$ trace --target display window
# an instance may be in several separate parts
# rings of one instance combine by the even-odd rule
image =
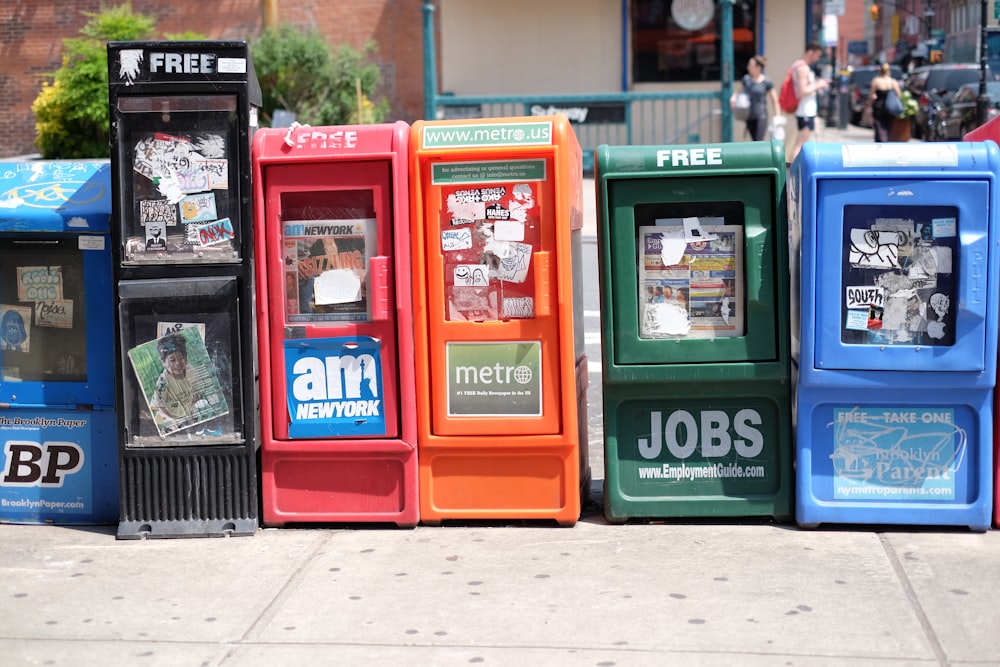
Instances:
[[[124,265],[233,262],[240,262],[240,228],[236,127],[233,118],[237,110],[236,95],[197,96],[118,97],[121,160],[122,214],[122,261]]]
[[[287,323],[307,323],[349,321],[369,321],[371,316],[369,263],[378,253],[378,233],[373,191],[365,189],[301,192],[285,192],[281,194],[282,249],[285,292],[285,318]]]
[[[127,434],[126,447],[152,447],[226,444],[243,441],[243,428],[239,324],[236,280],[231,278],[197,278],[168,281],[130,281],[119,284],[121,301],[122,347],[127,358],[121,371],[125,388],[124,413]]]
[[[956,312],[958,307],[959,233],[959,210],[952,206],[922,206],[848,205],[844,208],[844,220],[841,256],[842,296],[841,308],[842,324],[840,333],[841,343],[853,345],[951,346],[955,344]]]
[[[536,316],[534,254],[541,249],[540,214],[538,207],[538,182],[511,182],[478,186],[466,185],[443,187],[440,220],[440,249],[443,257],[446,321],[505,321],[519,319],[532,319]]]
[[[732,338],[744,336],[746,328],[744,310],[744,231],[741,205],[737,203],[718,203],[704,204],[686,203],[679,206],[644,204],[636,206],[637,240],[638,331],[641,339],[664,339]]]
[[[88,340],[86,323],[87,311],[84,272],[84,258],[77,238],[67,239],[0,239],[0,363],[3,382],[86,382],[88,378]]]

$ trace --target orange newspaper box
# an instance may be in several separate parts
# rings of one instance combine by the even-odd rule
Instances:
[[[409,125],[401,121],[392,124],[258,129],[253,141],[259,376],[261,415],[261,493],[264,525],[279,526],[295,522],[385,522],[413,528],[418,522],[417,463],[413,355],[411,341],[409,203],[407,198]]]
[[[551,519],[564,526],[577,522],[589,482],[586,428],[587,361],[584,351],[580,266],[583,221],[581,149],[568,120],[560,116],[441,121],[416,121],[410,131],[414,325],[421,521],[433,525],[447,519]]]

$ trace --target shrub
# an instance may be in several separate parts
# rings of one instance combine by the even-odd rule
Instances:
[[[332,52],[323,35],[315,28],[303,31],[289,24],[282,24],[275,28],[267,28],[251,46],[254,65],[262,89],[263,105],[260,113],[263,125],[270,125],[275,111],[285,109],[296,113],[298,122],[315,126],[382,122],[388,111],[388,103],[383,99],[373,103],[374,94],[381,83],[381,72],[377,64],[365,61],[376,50],[373,43],[369,43],[362,52],[344,44]],[[359,103],[357,89],[360,81],[362,118],[358,118]]]
[[[109,157],[108,72],[106,42],[116,40],[135,40],[147,38],[152,32],[155,22],[151,17],[133,13],[130,1],[116,7],[104,7],[98,12],[82,12],[89,19],[80,31],[81,37],[64,39],[62,65],[55,73],[50,74],[52,81],[43,82],[42,90],[31,105],[36,121],[36,136],[35,143],[43,158],[50,159]]]

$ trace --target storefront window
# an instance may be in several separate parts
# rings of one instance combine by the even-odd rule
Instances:
[[[720,4],[715,0],[633,0],[631,21],[632,39],[632,70],[634,83],[707,81],[719,81],[721,71]],[[733,6],[733,43],[736,77],[742,76],[746,63],[756,52],[757,0],[741,0]]]

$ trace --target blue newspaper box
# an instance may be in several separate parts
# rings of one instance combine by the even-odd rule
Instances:
[[[0,164],[0,432],[0,523],[104,524],[118,522],[119,506],[114,374],[114,361],[108,341],[113,338],[112,271],[109,229],[111,209],[109,161],[39,161]]]
[[[826,523],[951,525],[986,531],[990,524],[992,505],[991,473],[993,392],[996,377],[998,272],[996,175],[1000,166],[1000,153],[995,142],[926,144],[807,144],[792,166],[788,180],[789,218],[793,249],[801,229],[800,353],[797,398],[796,522],[804,528]]]

